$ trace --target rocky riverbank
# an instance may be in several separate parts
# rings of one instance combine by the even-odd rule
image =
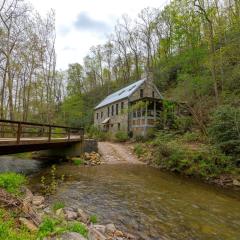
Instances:
[[[20,225],[24,225],[28,230],[37,236],[36,239],[52,240],[56,239],[67,240],[111,240],[138,239],[130,234],[117,229],[113,223],[109,223],[105,225],[98,224],[95,219],[90,216],[82,209],[71,206],[66,207],[61,204],[54,206],[49,205],[46,198],[38,194],[34,195],[28,188],[22,186],[22,193],[21,197],[16,197],[10,194],[3,189],[0,189],[0,203],[6,205],[9,211],[16,210],[17,208],[17,213],[15,219]]]

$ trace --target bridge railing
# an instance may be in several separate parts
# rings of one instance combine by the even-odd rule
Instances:
[[[3,120],[0,119],[0,139],[1,139],[0,143],[6,143],[6,141],[14,141],[18,144],[28,141],[33,140],[45,141],[50,142],[59,140],[63,141],[70,141],[74,139],[79,139],[83,140],[84,134],[84,128],[76,128],[64,126],[57,125],[43,124],[19,121]]]

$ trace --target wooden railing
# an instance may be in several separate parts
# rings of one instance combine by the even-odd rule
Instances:
[[[84,128],[76,128],[64,126],[56,125],[45,124],[26,122],[6,120],[0,120],[0,143],[8,141],[15,141],[17,145],[24,141],[37,140],[45,141],[50,142],[54,141],[59,140],[69,141],[73,139],[83,139],[84,133]]]

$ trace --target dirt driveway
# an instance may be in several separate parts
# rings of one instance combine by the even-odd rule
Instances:
[[[101,153],[103,163],[110,164],[126,163],[131,164],[145,164],[140,161],[137,158],[129,149],[126,144],[107,142],[99,142],[98,144],[98,148],[100,155]]]

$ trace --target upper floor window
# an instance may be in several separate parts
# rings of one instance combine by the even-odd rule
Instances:
[[[99,115],[100,114],[96,113],[96,119],[98,119]]]
[[[124,102],[121,102],[121,110],[125,109],[124,108]]]
[[[118,115],[118,104],[116,104],[116,115]]]
[[[140,89],[140,98],[143,98],[143,93],[144,95],[143,89]]]
[[[113,117],[114,113],[114,105],[112,105],[112,110],[111,108],[112,112],[113,113],[111,113]]]
[[[101,112],[101,118],[103,118],[103,112]]]
[[[110,107],[108,107],[108,118],[110,115]]]
[[[152,91],[152,98],[155,98],[155,93],[156,92]]]

